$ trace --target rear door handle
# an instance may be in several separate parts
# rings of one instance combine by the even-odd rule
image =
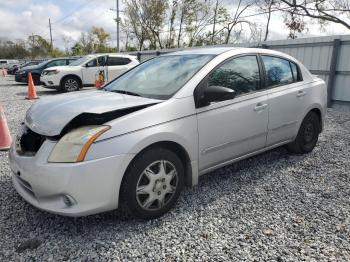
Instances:
[[[261,111],[265,109],[268,105],[269,104],[265,104],[259,103],[254,107],[254,111]]]
[[[295,96],[300,97],[302,97],[306,95],[306,92],[304,91],[298,91],[297,95]]]

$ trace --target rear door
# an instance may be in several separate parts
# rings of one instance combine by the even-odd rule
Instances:
[[[127,58],[127,57],[109,56],[107,61],[108,69],[107,78],[107,82],[111,81],[123,73],[127,71],[130,67],[131,61],[132,63],[131,59]]]
[[[286,59],[279,57],[267,55],[262,55],[261,58],[264,68],[266,79],[266,84],[269,89],[268,99],[269,107],[269,122],[268,129],[267,146],[270,146],[285,142],[293,139],[298,131],[300,119],[302,119],[303,115],[307,108],[307,105],[304,100],[307,94],[299,68],[295,63]]]

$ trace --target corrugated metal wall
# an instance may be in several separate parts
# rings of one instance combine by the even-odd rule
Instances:
[[[317,74],[327,82],[328,86],[331,99],[333,103],[350,103],[350,35],[343,35],[341,36],[332,36],[322,37],[304,38],[292,40],[288,40],[268,41],[261,44],[260,46],[289,54],[303,63],[313,74]],[[170,52],[178,51],[183,49],[168,49],[166,50],[134,52],[130,54],[138,56],[141,62],[143,62],[155,56]],[[249,45],[243,44],[225,46],[258,46],[255,44],[251,44]],[[335,45],[335,39],[339,39],[339,46]],[[335,66],[332,72],[332,60]],[[336,47],[338,52],[333,52]],[[330,79],[332,83],[328,83]]]

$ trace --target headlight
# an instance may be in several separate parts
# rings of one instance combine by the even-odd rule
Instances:
[[[63,163],[72,163],[79,162],[83,161],[85,157],[88,150],[93,142],[101,135],[105,132],[110,129],[110,126],[92,125],[88,126],[80,127],[71,131],[62,137],[55,146],[49,157],[48,162]]]
[[[26,71],[20,71],[19,74],[22,75],[26,74]]]
[[[54,75],[59,73],[59,71],[57,70],[53,70],[49,71],[45,71],[44,70],[43,75]]]

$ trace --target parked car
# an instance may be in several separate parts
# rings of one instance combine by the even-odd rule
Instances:
[[[209,48],[170,53],[147,61],[130,70],[107,85],[101,90],[44,98],[34,104],[27,113],[22,129],[10,151],[10,164],[13,171],[13,184],[19,194],[32,205],[49,212],[70,216],[82,216],[115,209],[120,205],[136,217],[148,219],[160,216],[169,210],[176,202],[184,185],[194,186],[198,181],[198,176],[234,162],[286,144],[291,152],[301,154],[311,152],[317,143],[319,134],[322,130],[326,111],[327,92],[325,82],[312,74],[299,62],[291,56],[273,50],[241,48]]]
[[[19,61],[17,60],[12,59],[8,60],[4,59],[1,59],[0,62],[0,68],[3,69],[7,69],[11,68],[14,64],[19,64]]]
[[[46,88],[56,89],[60,91],[70,92],[71,91],[76,91],[80,89],[84,86],[95,86],[95,81],[99,73],[102,72],[105,77],[105,82],[108,82],[135,66],[139,64],[137,58],[133,56],[120,54],[95,54],[86,56],[74,62],[67,67],[54,67],[43,71],[40,79]]]
[[[51,67],[68,65],[72,62],[76,60],[78,58],[73,58],[69,57],[71,58],[57,58],[44,61],[36,65],[28,66],[22,68],[16,72],[15,77],[15,81],[18,82],[23,83],[27,83],[28,79],[28,73],[31,72],[33,80],[35,84],[41,84],[40,80],[40,76],[43,70],[47,68],[51,68]]]
[[[8,74],[12,75],[16,74],[14,73],[17,72],[20,67],[20,64],[15,64],[10,67],[9,68],[7,71]]]

